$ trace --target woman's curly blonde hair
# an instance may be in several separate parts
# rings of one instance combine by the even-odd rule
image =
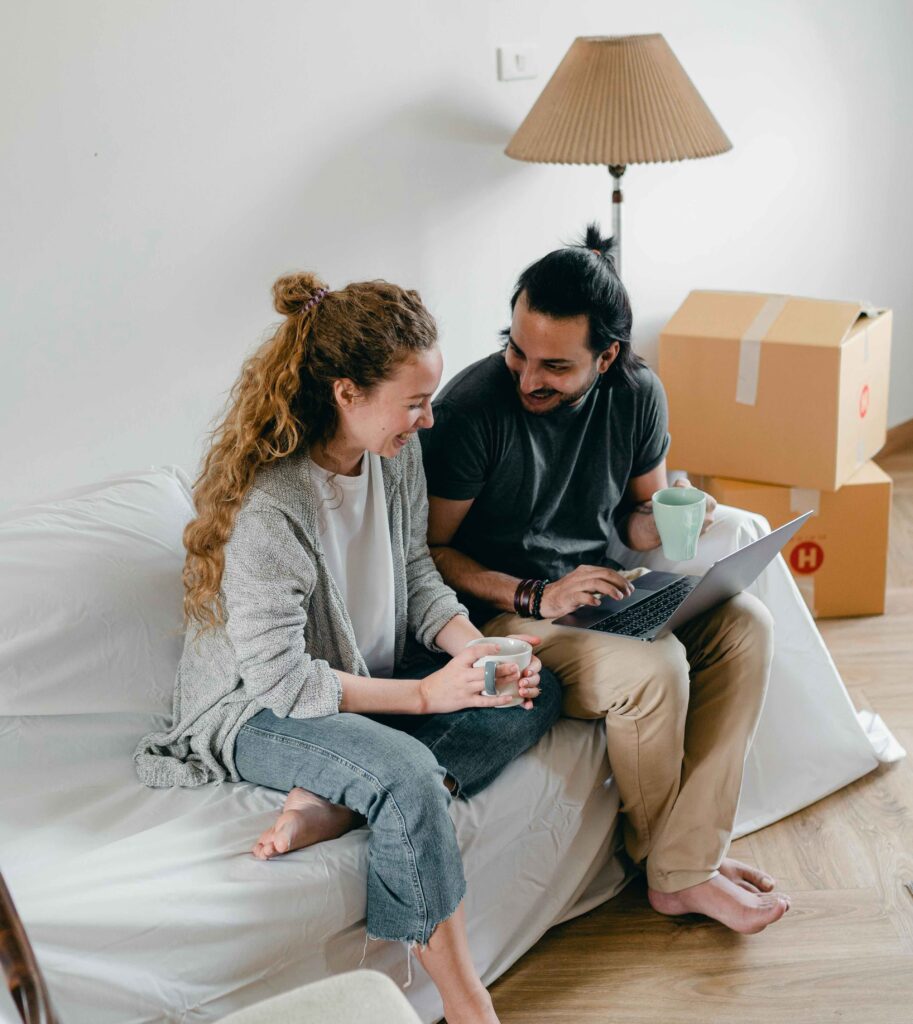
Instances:
[[[347,377],[364,393],[391,377],[400,364],[413,354],[431,348],[437,341],[436,325],[417,294],[381,280],[352,284],[333,292],[313,273],[296,273],[278,279],[272,288],[275,308],[285,318],[274,334],[246,362],[229,395],[226,414],[214,430],[193,492],[197,515],[186,527],[183,534],[186,556],[183,573],[185,626],[194,620],[203,630],[225,622],[219,593],[224,565],[224,548],[234,526],[237,513],[261,466],[330,440],[337,428],[337,408],[333,394],[333,381]]]

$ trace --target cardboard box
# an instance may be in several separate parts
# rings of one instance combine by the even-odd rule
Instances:
[[[692,291],[660,334],[659,373],[669,398],[671,446],[667,461],[670,468],[689,472],[834,491],[846,482],[885,443],[892,312],[868,310],[862,304],[734,292]]]
[[[839,491],[831,492],[766,485],[719,477],[700,477],[691,481],[714,496],[719,502],[762,514],[775,529],[811,508],[817,511],[783,549],[783,555],[812,613],[819,618],[880,614],[884,612],[889,524],[892,490],[892,479],[872,461],[862,467]]]

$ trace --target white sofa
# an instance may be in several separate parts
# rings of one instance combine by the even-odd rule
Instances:
[[[138,737],[167,719],[180,646],[182,527],[193,513],[187,479],[179,469],[165,468],[127,474],[0,516],[0,815],[0,862],[64,1024],[207,1022],[300,985],[365,964],[405,985],[409,965],[402,945],[364,940],[366,834],[363,830],[270,863],[249,856],[251,842],[273,817],[282,794],[247,784],[212,785],[192,790],[147,790],[137,782],[130,757]],[[471,945],[483,980],[490,984],[552,926],[610,899],[627,880],[614,852],[618,802],[599,724],[562,720],[537,747],[519,759],[481,796],[452,806],[468,879],[467,914]],[[838,675],[781,561],[769,568],[754,587],[777,617],[778,641],[771,692],[749,761],[738,821],[740,835],[790,813],[866,773],[877,764]],[[766,529],[761,519],[726,508],[701,544],[699,568]],[[407,996],[423,1022],[440,1018],[441,1006],[431,982],[414,962]]]

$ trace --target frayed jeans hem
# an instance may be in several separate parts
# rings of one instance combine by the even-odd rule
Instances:
[[[401,942],[411,947],[417,946],[422,952],[426,948],[431,937],[438,926],[449,919],[454,915],[465,898],[466,892],[466,886],[464,882],[458,898],[450,911],[445,914],[432,924],[426,927],[427,937],[379,935],[373,933],[366,928],[366,936],[368,940],[375,941]]]
[[[430,929],[427,939],[423,942],[410,937],[393,937],[373,935],[366,929],[366,935],[362,958],[358,966],[362,966],[367,954],[368,941],[385,941],[402,943],[406,947],[407,961],[407,979],[403,988],[410,988],[412,981],[412,969],[411,958],[417,947],[420,952],[425,951],[436,928],[454,915],[465,898],[466,888],[464,883],[460,896],[452,910],[437,921]]]

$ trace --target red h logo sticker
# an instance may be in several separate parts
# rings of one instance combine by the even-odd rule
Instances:
[[[865,418],[870,404],[870,388],[868,384],[865,384],[862,388],[860,393],[858,409],[860,418]]]
[[[789,561],[794,572],[804,575],[816,572],[822,565],[824,558],[824,553],[822,547],[813,541],[806,541],[796,545],[790,554]]]

